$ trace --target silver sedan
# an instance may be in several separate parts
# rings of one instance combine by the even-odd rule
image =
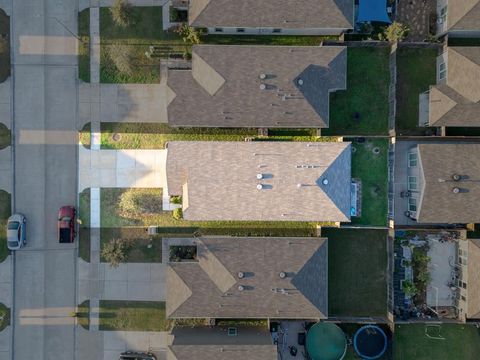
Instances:
[[[20,214],[14,214],[8,219],[7,228],[7,243],[8,249],[13,250],[17,250],[26,245],[26,219],[24,215]]]

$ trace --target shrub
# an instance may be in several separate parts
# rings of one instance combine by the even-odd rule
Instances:
[[[418,292],[418,290],[415,285],[410,281],[404,281],[402,284],[403,291],[407,296],[414,297]]]
[[[201,42],[200,37],[202,34],[200,30],[196,30],[194,27],[188,26],[189,25],[185,23],[181,25],[174,31],[177,33],[181,36],[184,42],[188,44],[198,44]]]
[[[183,212],[181,208],[177,208],[173,210],[173,214],[172,214],[174,219],[177,220],[179,220],[183,218]]]
[[[379,33],[379,40],[393,42],[401,42],[407,35],[409,30],[408,26],[404,25],[401,23],[395,21],[390,25],[384,29],[383,33]]]
[[[122,44],[114,44],[109,46],[108,50],[108,54],[111,60],[119,72],[130,76],[133,72],[132,65],[132,58],[133,58],[132,54],[131,49],[128,45]]]
[[[194,260],[196,259],[197,251],[197,247],[194,245],[182,245],[178,246],[170,246],[169,251],[169,260],[173,262],[178,262],[184,260]]]
[[[182,196],[171,196],[170,198],[170,202],[173,204],[182,204]]]
[[[104,246],[101,252],[101,256],[109,263],[111,267],[118,268],[119,264],[125,262],[127,259],[127,254],[128,250],[132,247],[133,243],[132,239],[112,239]]]
[[[151,215],[160,213],[162,210],[162,199],[158,196],[154,195],[150,189],[129,189],[121,194],[119,202],[119,214],[124,217],[131,218],[139,218],[146,215]]]
[[[132,7],[126,0],[115,0],[110,10],[113,20],[117,25],[122,27],[126,27],[133,24]]]

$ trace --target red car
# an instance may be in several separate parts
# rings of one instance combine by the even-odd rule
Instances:
[[[76,235],[75,226],[76,209],[72,206],[64,206],[60,208],[58,216],[58,237],[60,243],[73,243]]]

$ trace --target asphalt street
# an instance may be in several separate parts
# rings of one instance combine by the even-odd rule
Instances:
[[[27,247],[15,253],[14,301],[15,305],[14,322],[13,358],[18,360],[35,359],[42,360],[74,358],[75,327],[71,313],[75,308],[75,244],[59,244],[57,238],[57,212],[62,205],[76,205],[77,169],[76,123],[77,109],[77,76],[76,39],[73,34],[77,28],[77,0],[13,0],[12,7],[13,88],[14,92],[13,106],[14,148],[14,211],[25,214],[27,221]]]

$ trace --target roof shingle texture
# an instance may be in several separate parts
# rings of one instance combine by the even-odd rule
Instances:
[[[235,283],[227,290],[219,288],[214,279],[196,262],[169,263],[167,275],[167,318],[196,318],[201,317],[224,318],[282,318],[319,319],[327,317],[328,303],[328,287],[327,240],[322,238],[231,238],[213,237],[197,239],[197,258],[201,259],[208,250],[207,261],[213,257],[223,265],[217,269],[235,278]],[[179,301],[178,296],[171,296],[171,291],[178,281],[178,277],[190,290],[192,295]],[[244,274],[243,279],[238,276],[239,272]],[[286,274],[285,278],[280,277],[281,272]],[[239,290],[239,285],[244,286],[243,290]]]
[[[480,144],[444,144],[418,144],[420,166],[423,168],[423,174],[425,182],[420,207],[417,211],[417,220],[421,223],[476,223],[480,221]],[[455,182],[452,177],[455,174],[460,175],[463,179]],[[455,187],[460,189],[459,193],[452,192]]]
[[[466,30],[475,31],[480,31],[480,0],[448,0],[448,6],[447,25],[449,30],[460,30],[458,31]]]
[[[321,47],[248,46],[198,45],[193,48],[192,61],[192,70],[169,70],[167,84],[176,96],[167,107],[169,125],[174,126],[195,127],[329,127],[329,92],[346,88],[347,48],[333,46]],[[265,75],[266,79],[261,79],[261,74]],[[266,89],[260,88],[263,83]]]
[[[449,47],[447,51],[448,59],[447,78],[445,83],[433,86],[430,90],[429,105],[429,121],[431,126],[480,126],[480,47]]]
[[[261,141],[243,142],[207,142],[172,142],[168,143],[167,162],[167,178],[169,195],[183,195],[183,217],[188,220],[316,221],[350,221],[351,147],[347,142],[266,142]]]
[[[296,29],[314,28],[319,29],[348,29],[353,28],[354,4],[353,0],[235,0],[190,0],[189,17],[190,25],[201,27],[256,27]]]

